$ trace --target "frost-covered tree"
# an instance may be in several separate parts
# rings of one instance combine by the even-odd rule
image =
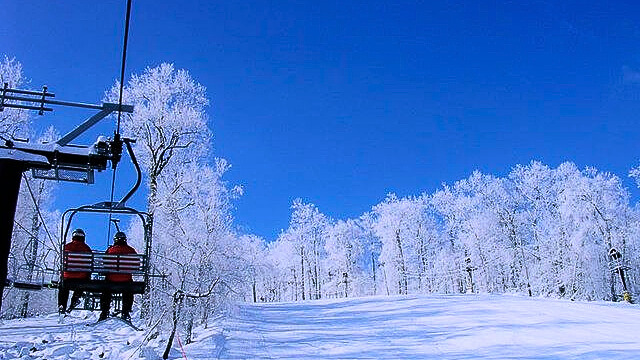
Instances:
[[[159,179],[165,169],[172,163],[180,163],[190,159],[200,159],[209,152],[211,133],[207,125],[207,116],[205,110],[209,103],[204,86],[196,82],[185,69],[175,70],[173,64],[163,63],[156,67],[148,67],[142,75],[133,74],[123,90],[124,102],[134,106],[134,113],[124,115],[122,122],[122,130],[125,136],[137,138],[136,153],[144,170],[148,177],[149,187],[149,210],[153,215],[157,196]],[[116,83],[106,94],[108,100],[114,102],[118,101],[120,84]]]
[[[23,109],[10,108],[6,107],[0,114],[0,140],[4,139],[8,139],[15,136],[25,135],[29,124],[29,117],[27,111]],[[4,86],[5,82],[11,88],[17,88],[24,84],[24,80],[21,63],[14,59],[4,55],[0,63],[0,86]]]
[[[587,168],[577,175],[573,164],[565,164],[558,169],[575,175],[567,178],[567,183],[564,188],[563,195],[560,205],[561,214],[568,222],[567,227],[569,235],[569,247],[575,257],[574,270],[572,281],[577,293],[581,298],[593,299],[615,299],[616,294],[615,285],[616,279],[608,270],[608,250],[614,247],[626,252],[628,240],[628,231],[630,218],[628,209],[629,195],[620,183],[619,178],[611,174],[599,172],[592,168]]]
[[[320,281],[324,296],[346,296],[370,294],[446,293],[473,292],[503,293],[507,292],[590,300],[594,299],[615,300],[622,292],[619,274],[610,270],[608,252],[613,246],[623,254],[624,264],[634,270],[640,266],[640,210],[629,205],[629,195],[617,176],[591,168],[581,170],[571,163],[563,163],[554,169],[534,160],[531,164],[515,166],[507,176],[501,177],[475,172],[468,177],[429,194],[399,198],[392,193],[360,218],[324,222],[313,220],[316,209],[310,204],[294,202],[291,224],[269,248],[271,263],[280,279],[278,286],[288,289],[290,296],[278,297],[285,300],[304,300],[314,287],[313,276],[314,257],[321,259]],[[316,254],[309,242],[312,224],[323,224],[315,229],[324,229],[324,251]],[[632,271],[627,273],[627,287],[636,295],[638,276]]]
[[[380,270],[381,266],[379,261],[382,247],[382,243],[376,235],[373,227],[375,223],[375,219],[372,213],[369,212],[364,214],[357,219],[357,222],[361,229],[362,243],[364,252],[363,257],[364,273],[368,274],[369,280],[368,290],[362,291],[366,294],[376,295],[382,293],[381,289],[385,288],[388,296],[389,294],[388,288],[385,286],[384,277],[380,275]]]
[[[418,228],[422,223],[422,218],[424,214],[424,203],[421,199],[411,198],[399,198],[394,194],[389,194],[384,201],[373,208],[374,219],[373,230],[381,240],[382,246],[380,258],[380,262],[384,267],[386,280],[391,287],[395,287],[398,294],[408,294],[411,280],[417,279],[420,266],[411,260],[418,257],[414,251],[420,247],[414,244],[420,236]]]
[[[230,295],[237,294],[238,299],[244,297],[242,292],[250,278],[247,263],[248,244],[240,241],[233,231],[233,218],[231,214],[231,201],[238,195],[239,189],[229,187],[222,179],[229,167],[226,161],[219,159],[214,167],[191,163],[176,167],[171,166],[158,184],[159,204],[156,208],[155,227],[157,241],[154,246],[156,270],[169,275],[159,288],[151,289],[151,301],[172,306],[175,319],[186,322],[187,338],[195,320],[200,319],[204,324],[208,317],[227,303]]]
[[[289,281],[295,289],[294,298],[303,300],[321,298],[323,294],[323,284],[325,280],[323,262],[325,255],[325,244],[327,236],[327,229],[330,222],[325,215],[320,212],[314,204],[304,202],[300,199],[295,199],[292,205],[292,213],[289,227],[281,233],[276,241],[277,245],[271,247],[270,252],[279,249],[288,252],[293,250],[296,259],[294,264],[275,256],[276,263],[280,264],[280,268],[286,277],[292,277]]]
[[[46,231],[42,228],[54,229],[55,220],[51,209],[54,192],[56,187],[54,183],[32,178],[29,173],[25,173],[22,182],[16,210],[14,229],[12,236],[8,274],[10,279],[26,282],[36,282],[41,281],[43,270],[48,267],[53,267],[57,246],[49,236],[50,232]],[[5,295],[3,310],[4,316],[12,317],[19,316],[24,317],[46,311],[56,307],[51,293],[44,293],[36,294],[14,289],[8,289]],[[37,138],[36,134],[30,127],[30,117],[26,110],[5,107],[0,114],[0,141],[5,141],[15,137]],[[8,87],[17,88],[23,86],[25,82],[22,70],[22,65],[15,59],[4,56],[0,62],[0,87],[6,83]],[[37,141],[50,141],[57,138],[57,133],[50,127]]]
[[[511,183],[506,180],[475,172],[469,178],[455,184],[458,190],[470,198],[475,211],[465,226],[469,235],[465,237],[467,247],[464,249],[478,249],[476,241],[489,242],[489,245],[502,250],[494,253],[494,262],[497,266],[498,276],[492,276],[491,280],[495,285],[495,279],[500,282],[504,290],[511,289],[519,291],[527,291],[531,296],[529,269],[529,260],[524,250],[529,245],[523,235],[521,220],[519,214],[521,199],[516,192],[512,191]],[[481,238],[476,235],[486,227],[493,232],[488,236]]]
[[[566,291],[572,261],[568,251],[568,241],[566,227],[563,222],[559,207],[561,195],[564,191],[565,182],[559,172],[537,161],[533,161],[528,166],[516,165],[509,175],[509,180],[513,183],[514,191],[523,199],[520,215],[520,220],[524,227],[524,235],[531,246],[527,249],[532,261],[531,285],[534,292],[546,295],[564,296],[569,293]]]
[[[267,258],[267,252],[265,240],[255,235],[244,235],[239,237],[239,243],[242,247],[241,256],[246,267],[246,271],[247,283],[250,284],[250,301],[255,302],[259,301],[263,302],[273,297],[279,289],[274,289],[271,279],[270,273],[273,269]]]
[[[15,281],[27,283],[38,284],[52,279],[52,271],[57,268],[57,262],[59,254],[58,242],[55,231],[58,219],[58,212],[52,210],[56,188],[55,182],[33,178],[30,173],[25,173],[22,181],[15,218],[14,230],[12,236],[11,259],[9,269],[9,277]],[[50,311],[56,308],[53,291],[37,292],[11,289],[7,295],[7,300],[3,309],[7,317],[25,317]],[[58,139],[60,135],[51,127],[39,138],[38,142],[48,142]]]
[[[163,63],[156,67],[148,68],[140,75],[134,74],[123,89],[123,98],[125,103],[134,105],[134,113],[125,115],[122,119],[122,131],[125,136],[137,139],[135,148],[137,156],[148,181],[148,211],[152,218],[156,218],[157,206],[164,206],[167,212],[178,210],[166,208],[174,203],[167,201],[159,205],[160,191],[159,186],[166,169],[174,165],[173,176],[181,172],[180,165],[190,162],[196,162],[206,154],[210,146],[210,131],[207,125],[207,117],[205,111],[208,101],[204,87],[192,79],[186,70],[175,70],[172,64]],[[120,84],[116,83],[106,94],[107,100],[114,102],[118,101]],[[163,240],[169,241],[168,247],[176,239],[163,238],[154,239],[156,244],[161,245]],[[159,234],[157,227],[163,223],[159,219],[153,219],[157,229],[153,234]],[[143,311],[145,315],[149,307],[147,294]],[[161,265],[151,261],[152,266]]]
[[[273,301],[297,301],[303,299],[305,293],[302,289],[301,275],[299,266],[302,264],[301,247],[296,239],[296,235],[289,229],[281,233],[276,240],[268,245],[268,261],[275,269],[274,275],[272,288],[277,289],[284,289],[279,294],[270,299]],[[266,284],[262,286],[270,286]]]
[[[363,273],[361,257],[364,252],[363,244],[364,236],[362,229],[356,221],[349,219],[345,221],[341,220],[327,227],[327,239],[325,244],[326,258],[324,267],[328,272],[327,292],[340,296],[348,297],[355,294],[360,295],[363,293],[362,288],[364,281],[362,274]]]
[[[241,188],[228,185],[223,178],[231,166],[225,159],[209,157],[211,150],[211,132],[207,123],[206,108],[209,102],[203,86],[193,80],[186,70],[175,70],[172,64],[162,64],[156,67],[148,68],[140,75],[133,75],[124,88],[123,97],[125,103],[134,105],[134,114],[125,114],[122,120],[123,135],[137,139],[135,150],[148,183],[148,211],[152,216],[154,229],[151,259],[152,272],[165,275],[162,279],[154,278],[143,302],[142,313],[149,322],[164,318],[165,328],[169,330],[168,350],[177,331],[184,331],[186,341],[190,342],[193,326],[199,323],[206,326],[208,318],[235,300],[245,299],[252,289],[250,284],[258,278],[261,265],[255,257],[260,242],[256,237],[238,235],[233,224],[232,201],[243,192]],[[119,86],[118,82],[105,96],[110,101],[117,101]]]
[[[300,257],[300,262],[301,266],[300,271],[303,301],[305,298],[304,292],[306,287],[310,299],[317,299],[321,298],[322,292],[322,278],[323,270],[321,267],[321,260],[324,256],[324,244],[326,240],[326,231],[329,221],[324,214],[319,211],[316,206],[310,203],[305,203],[300,199],[295,199],[292,206],[293,211],[291,217],[290,230],[295,237]],[[305,278],[307,282],[305,287]]]

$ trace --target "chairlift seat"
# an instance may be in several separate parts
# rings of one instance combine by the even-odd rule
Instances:
[[[22,290],[41,290],[51,288],[56,286],[56,282],[53,277],[57,278],[57,271],[52,269],[45,269],[40,266],[33,264],[22,264],[17,269],[16,278],[12,279],[5,279],[5,287],[11,287]],[[31,274],[28,277],[27,274]]]
[[[146,265],[146,257],[142,254],[107,254],[103,252],[93,252],[89,253],[75,252],[64,252],[63,272],[84,272],[92,274],[95,279],[63,279],[60,287],[72,290],[77,290],[95,292],[110,292],[115,293],[130,292],[136,294],[144,294],[146,285],[144,281],[122,282],[107,281],[104,277],[108,274],[130,274],[134,276],[144,276]]]
[[[36,283],[13,281],[11,284],[14,288],[24,290],[41,290],[46,287],[46,285],[41,283]]]

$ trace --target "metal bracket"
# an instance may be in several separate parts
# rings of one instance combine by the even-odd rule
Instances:
[[[59,105],[99,110],[99,112],[86,120],[80,125],[56,142],[59,146],[65,146],[82,134],[98,122],[113,112],[117,111],[129,113],[133,113],[133,106],[129,105],[121,105],[113,103],[104,103],[101,105],[73,102],[62,101],[50,99],[56,95],[48,91],[47,86],[43,86],[42,92],[9,88],[8,83],[4,83],[0,96],[0,112],[6,107],[33,110],[37,110],[39,115],[43,115],[45,111],[52,111],[53,109],[44,105]]]
[[[33,169],[34,176],[46,179],[93,183],[93,170],[105,170],[107,161],[111,161],[113,169],[120,160],[122,149],[122,141],[117,133],[111,141],[101,138],[91,147],[70,145],[70,142],[77,138],[101,120],[116,111],[129,113],[133,113],[133,106],[110,103],[104,103],[100,105],[93,104],[53,100],[54,94],[49,91],[45,85],[41,91],[24,90],[9,88],[8,83],[4,83],[4,87],[0,89],[0,108],[14,108],[36,110],[41,115],[46,111],[52,111],[47,105],[59,105],[98,110],[99,112],[90,117],[77,127],[54,143],[45,144],[19,143],[7,140],[4,145],[0,145],[0,158],[8,158],[24,162],[26,168]]]
[[[122,105],[121,110],[119,104],[109,103],[103,103],[102,108],[98,113],[92,116],[86,120],[80,125],[57,141],[56,143],[61,146],[65,146],[90,128],[98,122],[113,112],[120,110],[124,112],[131,113],[133,112],[133,106],[129,105]]]

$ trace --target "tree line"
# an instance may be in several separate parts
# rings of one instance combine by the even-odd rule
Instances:
[[[237,301],[269,302],[377,295],[444,293],[509,293],[586,300],[617,300],[621,292],[619,279],[611,269],[608,251],[614,247],[623,255],[633,293],[638,280],[640,212],[617,176],[591,168],[580,169],[569,161],[554,168],[536,161],[515,167],[503,178],[475,171],[467,178],[417,196],[398,197],[392,193],[356,219],[331,219],[312,203],[297,199],[292,203],[290,224],[273,242],[239,231],[233,217],[234,200],[242,194],[242,188],[228,183],[224,178],[232,164],[212,153],[212,130],[207,115],[209,103],[205,88],[185,71],[165,63],[132,75],[124,87],[124,103],[135,106],[135,112],[122,117],[123,136],[136,138],[135,151],[145,176],[146,211],[152,216],[154,225],[151,267],[154,274],[149,292],[135,302],[141,318],[156,334],[171,337],[180,330],[188,343],[194,326],[204,325]],[[9,274],[17,277],[22,270],[33,277],[38,267],[55,267],[60,255],[56,230],[60,216],[54,205],[56,187],[26,175],[23,182],[14,230]],[[22,317],[56,311],[53,293],[32,293],[11,289],[6,290],[2,317]],[[50,141],[59,137],[53,128],[37,134],[26,111],[6,108],[0,115],[0,133],[5,139],[13,136]],[[18,88],[24,80],[20,63],[6,57],[0,63],[0,79]],[[126,230],[134,247],[142,248],[142,229],[133,222]],[[119,82],[105,92],[105,101],[117,101]],[[640,170],[634,169],[630,175],[638,177]]]
[[[392,193],[357,219],[333,220],[322,214],[316,206],[298,199],[293,203],[290,225],[275,241],[265,247],[261,271],[255,274],[259,294],[254,297],[262,301],[294,301],[332,297],[429,293],[511,293],[585,300],[617,300],[622,292],[620,280],[607,253],[614,247],[623,255],[624,265],[629,267],[628,276],[633,291],[638,280],[640,211],[629,203],[629,193],[617,176],[591,168],[581,169],[569,161],[553,168],[535,160],[526,165],[517,165],[503,178],[475,171],[467,178],[428,193],[400,198]]]

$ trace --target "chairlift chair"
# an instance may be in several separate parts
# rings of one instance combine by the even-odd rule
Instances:
[[[9,285],[17,289],[26,290],[41,290],[45,288],[51,288],[57,286],[57,276],[58,272],[54,269],[46,268],[36,264],[30,264],[26,263],[18,266],[15,272],[15,277],[13,280],[9,280]]]
[[[111,207],[109,203],[100,203],[93,205],[89,205],[67,210],[62,216],[61,239],[67,239],[68,233],[75,215],[79,213],[93,213],[110,215],[114,214],[123,215],[137,216],[140,220],[144,229],[144,249],[142,253],[131,255],[121,255],[107,254],[103,251],[94,251],[91,253],[63,252],[64,240],[61,244],[60,279],[59,288],[64,289],[100,293],[107,291],[115,293],[128,292],[136,294],[143,294],[147,288],[149,276],[149,260],[151,245],[151,219],[149,214],[127,207]],[[107,282],[104,277],[110,273],[125,273],[134,275],[135,281],[121,283]],[[66,271],[85,272],[91,273],[91,280],[64,279],[61,274]]]
[[[150,267],[149,261],[152,243],[152,217],[147,213],[125,206],[126,202],[137,190],[141,182],[142,174],[134,153],[130,144],[133,140],[123,139],[137,173],[136,183],[120,202],[103,202],[66,210],[62,216],[60,232],[60,277],[59,286],[60,290],[84,291],[87,297],[96,298],[105,292],[116,293],[128,292],[135,294],[144,294],[149,287]],[[143,227],[143,238],[144,248],[142,253],[134,254],[108,254],[104,251],[94,251],[90,253],[70,252],[64,252],[64,245],[69,233],[73,219],[79,213],[97,214],[138,217]],[[106,274],[132,274],[135,280],[131,282],[110,282],[106,280]],[[66,279],[62,276],[65,271],[87,272],[91,274],[90,280]],[[84,306],[89,310],[95,310],[95,300],[92,306]],[[110,219],[118,228],[119,219]],[[91,303],[86,297],[85,304]]]

